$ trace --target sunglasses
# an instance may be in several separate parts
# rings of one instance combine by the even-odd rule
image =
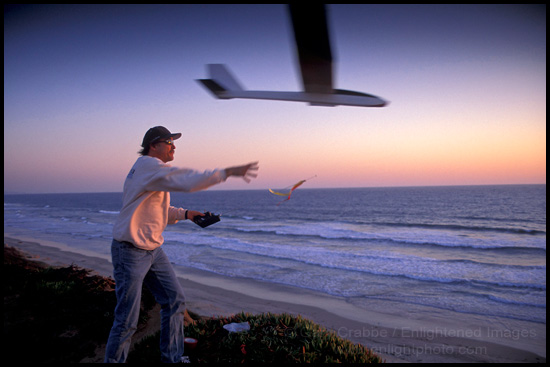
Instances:
[[[163,141],[159,141],[158,143],[166,143],[166,144],[174,146],[174,144],[173,140],[167,140]]]

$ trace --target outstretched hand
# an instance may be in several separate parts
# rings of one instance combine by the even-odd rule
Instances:
[[[258,162],[255,162],[244,165],[226,168],[225,171],[227,177],[233,176],[240,177],[248,183],[254,178],[257,177],[257,172],[259,168]]]

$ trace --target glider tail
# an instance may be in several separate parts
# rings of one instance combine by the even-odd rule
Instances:
[[[223,99],[228,99],[232,98],[231,93],[245,90],[242,87],[230,72],[224,64],[209,64],[207,66],[210,79],[202,79],[196,80],[199,82],[209,90],[215,97]]]

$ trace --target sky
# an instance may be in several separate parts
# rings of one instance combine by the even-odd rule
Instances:
[[[245,88],[255,90],[300,91],[301,83],[291,26],[286,5],[183,5],[35,5],[4,8],[4,192],[41,193],[85,192],[120,192],[126,175],[137,158],[143,136],[150,127],[161,125],[184,135],[176,143],[175,159],[170,164],[202,171],[259,161],[259,177],[249,184],[233,177],[214,189],[253,189],[282,188],[316,175],[304,188],[513,184],[546,184],[546,5],[328,5],[327,12],[333,54],[335,87],[377,95],[391,103],[383,108],[309,106],[303,102],[216,99],[195,80],[207,77],[206,64],[224,63]]]

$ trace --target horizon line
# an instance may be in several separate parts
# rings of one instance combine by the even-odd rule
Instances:
[[[300,188],[300,190],[334,190],[338,189],[342,190],[355,189],[379,189],[402,188],[427,188],[450,187],[473,187],[496,186],[542,186],[547,184],[545,183],[511,183],[509,184],[460,184],[438,185],[407,185],[399,186],[401,185],[391,186],[364,186],[342,187],[330,187]],[[5,191],[3,195],[32,195],[65,194],[79,194],[122,193],[122,191],[103,191],[81,192],[13,192]],[[195,193],[203,191],[267,191],[267,188],[263,189],[256,188],[252,189],[223,189],[213,188],[194,192]],[[169,191],[172,193],[178,193],[181,191]]]

